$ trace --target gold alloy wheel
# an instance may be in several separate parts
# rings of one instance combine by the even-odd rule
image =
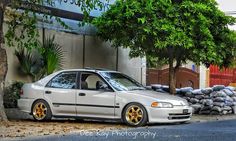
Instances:
[[[45,104],[41,102],[40,102],[36,104],[35,105],[33,111],[33,113],[34,117],[38,120],[43,120],[46,116],[47,112],[47,108]]]
[[[132,105],[127,109],[126,114],[126,120],[129,124],[134,125],[138,125],[142,120],[144,115],[142,114],[144,114],[142,109],[138,106],[134,105]]]

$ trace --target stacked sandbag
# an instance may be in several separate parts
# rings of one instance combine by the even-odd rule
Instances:
[[[198,89],[193,90],[193,88],[189,87],[182,88],[175,90],[177,91],[177,95],[185,99],[189,102],[189,105],[193,107],[193,110],[195,114],[226,114],[235,113],[236,107],[236,95],[235,88],[230,86],[226,87],[223,85],[216,85],[210,88]],[[165,86],[158,85],[155,90],[161,92],[168,92],[169,87]]]
[[[199,114],[229,114],[234,112],[234,107],[236,104],[236,93],[233,91],[236,90],[232,87],[226,87],[222,85],[216,85],[211,88],[200,89],[194,90],[185,94],[183,98],[185,98],[193,108],[194,109],[194,113]],[[192,95],[189,94],[191,93]]]

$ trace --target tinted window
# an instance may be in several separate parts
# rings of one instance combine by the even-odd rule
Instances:
[[[66,73],[62,73],[52,79],[48,85],[48,87],[57,88],[69,89],[73,89],[76,88],[76,72],[64,72]]]

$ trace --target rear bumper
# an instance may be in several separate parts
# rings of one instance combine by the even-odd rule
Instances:
[[[17,101],[18,108],[22,111],[27,113],[31,113],[31,108],[34,101],[34,99],[26,99],[22,98]]]
[[[160,108],[146,107],[148,113],[149,119],[149,123],[167,123],[182,122],[189,121],[191,119],[192,113],[192,107],[186,106],[174,106],[174,108]]]

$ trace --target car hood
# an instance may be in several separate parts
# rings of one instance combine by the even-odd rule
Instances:
[[[177,106],[178,105],[182,106],[187,105],[188,105],[188,102],[184,99],[177,96],[171,95],[167,93],[162,93],[150,90],[136,90],[132,91],[128,91],[128,93],[133,94],[139,95],[141,97],[148,97],[153,98],[160,102],[167,102],[172,103],[172,104]]]

